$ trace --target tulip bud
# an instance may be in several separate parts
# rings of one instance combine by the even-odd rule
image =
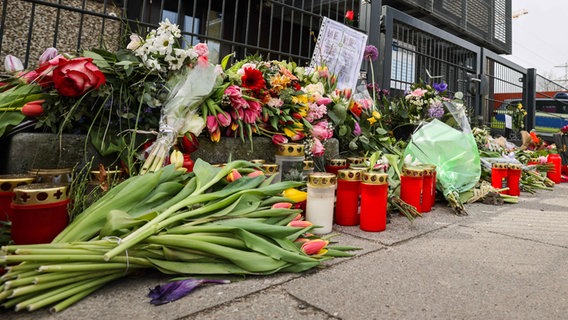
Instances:
[[[32,117],[37,117],[42,115],[44,111],[42,104],[46,101],[44,100],[35,100],[37,101],[32,101],[27,103],[22,107],[21,111],[25,116]]]
[[[175,165],[176,169],[181,168],[183,167],[184,159],[183,154],[178,150],[173,150],[171,154],[170,155],[170,163]]]
[[[314,225],[310,222],[305,220],[294,220],[290,222],[289,221],[288,226],[292,227],[301,228],[306,228]]]
[[[227,175],[226,179],[228,182],[232,182],[242,177],[240,173],[235,169],[231,169],[233,170]]]
[[[16,72],[24,70],[23,64],[22,64],[21,60],[16,57],[12,55],[6,55],[5,60],[5,70],[8,72]]]
[[[273,209],[282,208],[288,209],[292,207],[292,203],[286,202],[279,202],[274,204],[273,204],[271,208]]]
[[[181,144],[184,152],[186,153],[190,153],[194,152],[198,149],[199,145],[199,142],[197,138],[194,133],[188,132],[182,137],[181,142]]]
[[[39,59],[39,64],[41,65],[56,57],[58,55],[58,51],[56,48],[50,47],[51,48],[47,48],[42,54]]]
[[[311,240],[306,242],[302,244],[301,249],[305,254],[310,255],[319,254],[323,254],[328,251],[324,250],[324,248],[328,245],[329,241],[321,239],[314,239],[316,240]]]
[[[288,139],[284,136],[280,134],[274,134],[272,138],[272,142],[277,145],[280,144],[287,143],[288,141]]]
[[[263,172],[259,170],[256,170],[252,172],[247,175],[248,177],[253,178],[264,175],[264,172]]]
[[[229,126],[231,123],[231,118],[228,113],[220,112],[217,116],[218,123],[222,126],[225,127]]]

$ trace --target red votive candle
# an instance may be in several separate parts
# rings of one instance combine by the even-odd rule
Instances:
[[[508,194],[512,196],[519,196],[520,194],[520,181],[522,170],[522,164],[514,164],[512,163],[508,165],[507,184],[509,188]]]
[[[325,167],[325,171],[329,173],[333,173],[333,174],[337,175],[338,171],[339,170],[348,168],[347,167],[347,160],[345,159],[331,159],[326,163]]]
[[[436,189],[435,180],[435,170],[436,166],[428,164],[422,166],[424,169],[424,175],[422,193],[422,212],[430,212],[435,201],[435,193]]]
[[[35,176],[29,175],[15,174],[10,175],[0,175],[0,221],[11,221],[11,203],[14,196],[14,192],[13,191],[15,187],[32,183],[35,180]]]
[[[335,223],[344,226],[353,226],[359,224],[359,218],[358,211],[359,205],[360,185],[362,173],[361,170],[345,169],[340,169],[338,171],[335,210]]]
[[[49,243],[67,226],[68,220],[68,213],[67,206],[70,201],[68,186],[55,184],[28,184],[30,185],[21,186],[14,189],[14,198],[11,204],[12,214],[12,223],[11,236],[15,244],[30,244]]]
[[[361,191],[360,216],[360,229],[364,231],[375,232],[383,231],[386,229],[387,211],[388,187],[388,174],[375,172],[362,172]]]
[[[552,171],[548,171],[547,173],[547,177],[557,184],[561,182],[561,166],[562,160],[559,154],[549,154],[547,157],[547,163],[552,163],[554,167]]]
[[[405,202],[410,205],[414,206],[418,212],[423,212],[422,204],[423,200],[424,169],[417,167],[413,167],[409,166],[403,168],[401,176],[400,189],[400,198]]]
[[[507,178],[508,174],[508,164],[506,163],[493,163],[492,168],[491,176],[492,182],[492,186],[497,189],[501,189],[509,187],[508,186]],[[508,194],[507,190],[499,192],[503,194]]]

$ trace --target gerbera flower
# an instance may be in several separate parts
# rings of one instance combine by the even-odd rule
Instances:
[[[259,91],[265,87],[266,83],[260,70],[252,68],[244,68],[244,74],[241,78],[242,86],[251,90],[255,91]]]

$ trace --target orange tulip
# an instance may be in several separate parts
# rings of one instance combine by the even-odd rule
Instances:
[[[294,220],[290,222],[289,221],[288,226],[293,227],[300,228],[304,228],[309,227],[313,225],[311,222],[304,220]]]
[[[228,174],[226,178],[228,182],[232,182],[242,177],[240,173],[235,169],[231,169],[233,170]]]

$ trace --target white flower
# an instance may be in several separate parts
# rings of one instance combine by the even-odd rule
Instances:
[[[148,68],[152,70],[161,71],[161,66],[158,60],[152,58],[148,58],[145,62],[145,64]]]
[[[5,70],[8,72],[16,72],[24,70],[23,64],[22,64],[21,60],[16,57],[12,55],[6,55],[5,60]]]
[[[253,63],[246,63],[242,65],[242,66],[237,72],[238,75],[242,76],[246,73],[243,71],[247,68],[251,68],[256,69],[256,65]]]
[[[200,116],[195,112],[189,112],[187,117],[186,117],[184,125],[180,131],[180,134],[184,134],[188,132],[192,132],[195,136],[199,136],[203,130],[206,126],[206,124],[202,117]]]
[[[155,39],[154,43],[156,46],[158,54],[163,55],[169,55],[172,51],[175,40],[173,36],[164,34],[160,36]]]
[[[143,39],[137,34],[131,34],[130,37],[130,42],[127,46],[126,48],[133,51],[138,49],[143,43]]]

